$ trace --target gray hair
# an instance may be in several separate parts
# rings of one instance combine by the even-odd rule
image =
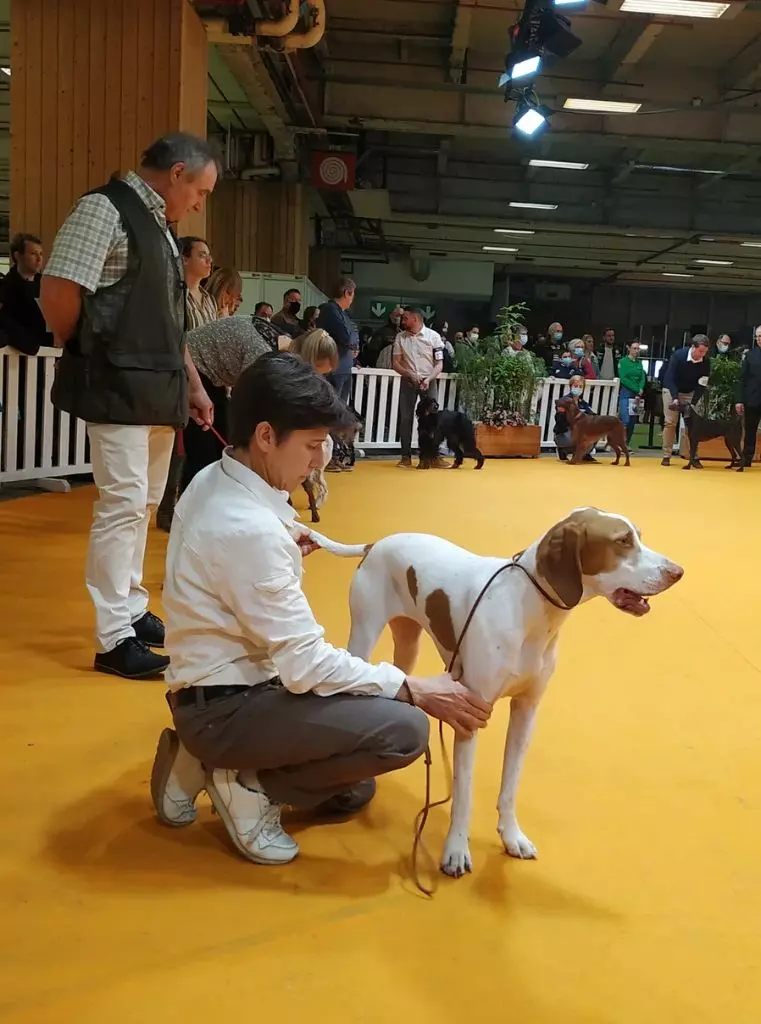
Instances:
[[[141,166],[146,169],[158,171],[167,171],[177,164],[183,164],[188,171],[192,173],[203,171],[209,164],[214,164],[219,174],[223,171],[215,146],[201,138],[187,132],[174,132],[165,135],[153,142],[142,154]]]

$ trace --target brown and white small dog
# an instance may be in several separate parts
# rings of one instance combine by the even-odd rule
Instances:
[[[538,706],[554,670],[559,632],[571,609],[594,597],[604,597],[619,611],[641,617],[649,611],[649,598],[668,589],[683,577],[683,568],[643,544],[639,529],[625,516],[583,507],[555,525],[517,558],[542,589],[564,607],[558,609],[520,568],[502,572],[489,587],[465,635],[452,674],[492,704],[504,696],[512,699],[498,807],[498,831],[509,856],[530,859],[536,857],[536,848],[519,827],[516,812],[516,791]],[[337,544],[310,530],[310,535],[325,550],[344,557],[365,556],[354,576],[350,591],[351,631],[348,650],[368,661],[386,623],[390,626],[394,642],[394,663],[409,674],[413,671],[423,630],[431,637],[445,665],[450,663],[460,632],[484,585],[506,559],[479,556],[432,535],[397,533],[372,545],[352,546]],[[476,738],[455,740],[453,801],[450,825],[440,865],[445,874],[457,877],[472,869],[468,837]]]
[[[567,407],[566,414],[574,447],[574,454],[571,464],[579,464],[598,442],[605,437],[616,455],[613,465],[619,465],[621,453],[626,455],[625,465],[630,467],[630,455],[626,438],[626,426],[618,417],[595,415],[581,412],[576,402],[570,402]]]

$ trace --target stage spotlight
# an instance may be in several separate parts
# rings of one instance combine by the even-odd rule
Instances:
[[[511,82],[526,79],[539,73],[541,69],[541,56],[537,54],[517,54],[513,53],[507,58],[505,71],[499,79],[499,88],[503,87]]]
[[[518,105],[513,122],[513,128],[521,134],[527,137],[533,137],[548,124],[550,113],[548,109],[524,98]]]

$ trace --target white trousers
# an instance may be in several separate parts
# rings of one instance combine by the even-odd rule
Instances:
[[[151,511],[161,500],[167,480],[175,433],[173,428],[102,424],[87,424],[94,480],[99,493],[94,506],[86,569],[87,587],[95,607],[97,640],[100,651],[109,652],[122,640],[135,634],[131,625],[147,611],[149,594],[142,584],[144,558]]]

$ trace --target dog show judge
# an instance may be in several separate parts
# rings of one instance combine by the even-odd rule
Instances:
[[[419,394],[427,391],[430,385],[442,372],[444,346],[440,334],[425,326],[422,310],[409,308],[403,311],[400,324],[401,330],[397,336],[392,348],[392,367],[402,377],[399,400],[399,429],[401,445],[400,467],[411,467],[412,437],[415,411]],[[436,460],[437,466],[441,460]]]
[[[669,466],[680,415],[679,408],[680,403],[690,403],[699,384],[706,383],[710,367],[706,359],[710,346],[708,337],[703,334],[696,334],[693,338],[690,346],[675,350],[670,357],[663,379],[663,401],[664,423],[662,439],[662,466]]]
[[[373,798],[376,776],[407,766],[421,755],[429,741],[427,713],[451,725],[459,736],[468,736],[488,722],[491,706],[446,673],[427,678],[407,675],[392,664],[371,664],[327,643],[301,587],[302,558],[317,549],[286,499],[323,460],[323,445],[329,432],[351,425],[354,416],[327,381],[293,354],[268,352],[242,374],[231,396],[231,448],[197,475],[179,501],[169,540],[164,598],[170,666],[166,676],[175,729],[163,730],[152,770],[151,793],[159,820],[174,827],[193,823],[196,797],[205,788],[239,853],[256,864],[289,863],[299,852],[297,844],[280,826],[282,805],[314,810],[318,815],[356,813]]]

